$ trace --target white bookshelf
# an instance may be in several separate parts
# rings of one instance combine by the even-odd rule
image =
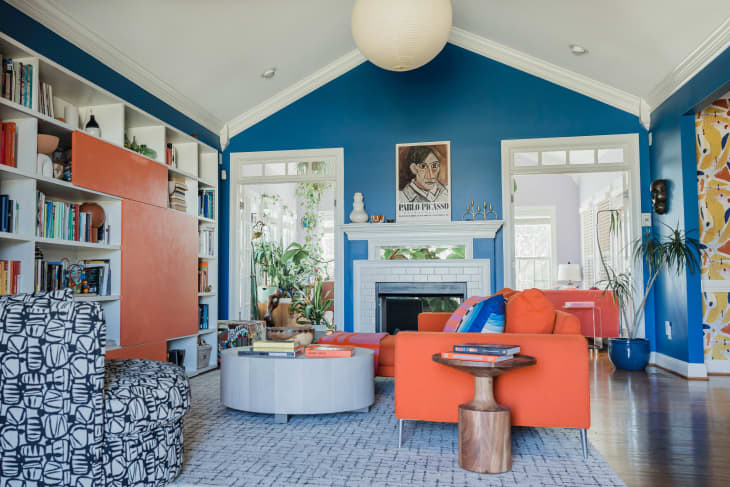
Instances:
[[[215,225],[214,250],[218,243],[218,188],[219,154],[217,149],[173,127],[17,42],[4,33],[0,33],[0,54],[33,66],[33,101],[31,107],[25,107],[0,97],[0,120],[16,122],[18,129],[18,167],[0,166],[0,194],[5,194],[20,204],[19,227],[14,233],[0,232],[0,259],[21,261],[20,292],[33,292],[35,249],[39,247],[46,260],[59,260],[64,257],[73,262],[90,259],[110,259],[113,291],[110,296],[84,296],[76,299],[97,302],[103,307],[107,325],[108,350],[120,348],[121,258],[121,199],[60,180],[41,176],[36,173],[37,133],[56,135],[60,140],[60,147],[70,147],[73,130],[82,130],[92,112],[101,129],[101,140],[125,150],[124,141],[135,139],[138,145],[145,144],[156,152],[156,157],[148,159],[166,167],[169,175],[184,176],[188,189],[186,197],[187,214],[198,218],[198,189],[215,189],[215,219],[197,218],[200,225]],[[111,242],[99,244],[38,237],[35,232],[36,191],[43,191],[47,199],[70,203],[97,202],[104,208],[111,227]],[[217,366],[217,299],[218,277],[217,260],[211,256],[200,256],[199,261],[209,262],[209,280],[214,292],[199,294],[199,304],[209,304],[209,328],[189,336],[168,338],[168,348],[186,349],[185,368],[190,376]],[[62,119],[65,105],[73,105],[79,110],[78,122],[58,120],[38,112],[41,81],[52,85],[54,116]],[[212,347],[211,359],[204,369],[197,370],[197,341],[199,336]],[[176,168],[166,164],[166,144],[172,144],[176,154]]]

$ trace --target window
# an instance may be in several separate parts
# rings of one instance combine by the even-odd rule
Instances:
[[[552,280],[554,261],[554,220],[552,208],[537,208],[517,207],[515,213],[515,254],[516,288],[522,290],[532,288],[544,289],[550,287]]]
[[[377,256],[378,260],[435,260],[458,259],[465,259],[466,253],[466,247],[463,245],[446,245],[417,247],[411,246],[381,246],[377,248]]]
[[[546,167],[557,168],[569,166],[589,166],[613,164],[620,165],[626,163],[626,156],[624,147],[608,147],[604,148],[592,147],[583,149],[565,150],[517,151],[512,154],[512,167],[516,169],[528,170],[540,167]]]

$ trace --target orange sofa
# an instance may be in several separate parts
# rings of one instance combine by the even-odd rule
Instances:
[[[586,452],[586,431],[590,426],[589,360],[586,339],[580,335],[580,322],[574,315],[554,310],[541,291],[529,290],[522,293],[515,293],[508,297],[505,334],[459,333],[446,333],[440,332],[450,313],[426,313],[419,315],[419,332],[401,332],[394,336],[393,361],[391,366],[381,341],[381,369],[395,368],[395,413],[402,431],[403,420],[416,420],[442,422],[458,422],[458,405],[470,401],[474,393],[474,380],[472,376],[432,361],[431,354],[452,350],[453,345],[468,342],[520,345],[522,354],[534,356],[537,360],[536,365],[508,372],[495,380],[495,394],[498,402],[510,408],[512,424],[518,426],[580,428],[585,456]],[[527,333],[531,328],[541,333]]]

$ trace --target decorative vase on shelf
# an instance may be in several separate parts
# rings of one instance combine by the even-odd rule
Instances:
[[[85,127],[85,131],[89,134],[101,138],[101,130],[92,112],[91,116]]]
[[[367,212],[364,209],[363,194],[359,192],[355,192],[353,200],[353,209],[350,214],[350,221],[353,223],[366,223],[369,217]]]

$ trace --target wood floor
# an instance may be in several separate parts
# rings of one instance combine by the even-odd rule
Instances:
[[[591,392],[592,424],[588,434],[589,439],[628,486],[730,486],[730,377],[711,377],[709,381],[689,381],[657,368],[649,367],[646,372],[614,371],[604,351],[591,357]]]

